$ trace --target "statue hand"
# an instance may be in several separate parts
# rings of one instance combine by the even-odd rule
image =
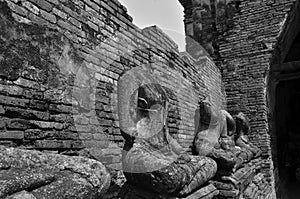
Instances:
[[[190,155],[186,153],[183,153],[179,155],[177,161],[176,159],[175,163],[183,164],[187,163],[191,161],[191,159]]]

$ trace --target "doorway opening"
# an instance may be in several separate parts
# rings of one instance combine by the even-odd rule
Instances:
[[[292,199],[297,198],[300,194],[300,126],[300,119],[299,115],[300,111],[300,78],[296,79],[280,81],[277,85],[276,88],[276,94],[275,115],[275,126],[277,137],[277,160],[279,183],[280,181],[281,195],[280,193],[282,199]]]
[[[271,138],[272,157],[273,161],[276,193],[278,199],[294,199],[299,198],[300,192],[300,114],[300,56],[299,52],[300,48],[300,1],[296,1],[291,12],[289,13],[281,34],[278,39],[270,65],[270,70],[268,76],[268,90],[269,126]]]

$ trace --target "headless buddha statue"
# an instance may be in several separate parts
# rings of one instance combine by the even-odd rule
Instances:
[[[195,137],[194,144],[195,149],[197,154],[206,156],[210,157],[216,161],[218,165],[218,175],[228,175],[232,173],[240,163],[238,161],[235,154],[232,150],[235,146],[234,141],[231,136],[235,126],[235,122],[228,112],[224,110],[218,111],[213,110],[213,109],[208,101],[202,101],[200,104],[200,123],[198,131]]]
[[[169,135],[167,125],[168,101],[167,96],[162,86],[156,83],[154,79],[151,79],[152,74],[148,73],[145,69],[134,68],[122,76],[118,83],[118,107],[120,123],[122,134],[125,139],[125,144],[122,156],[122,162],[124,173],[128,183],[134,186],[151,191],[163,194],[178,196],[188,195],[202,186],[215,175],[217,168],[216,163],[210,158],[202,156],[192,156],[186,153],[184,149]]]
[[[261,155],[261,151],[258,147],[251,143],[248,137],[249,132],[250,130],[250,126],[248,118],[246,117],[244,113],[240,112],[236,117],[236,135],[237,133],[236,145],[243,149],[247,149],[245,150],[248,151],[248,155],[247,159],[248,161]]]
[[[236,147],[228,149],[231,151],[235,154],[236,158],[239,163],[239,165],[237,165],[237,169],[238,168],[253,159],[258,157],[262,154],[261,153],[260,149],[251,143],[247,135],[248,134],[250,130],[250,126],[248,118],[242,113],[240,112],[236,117],[236,137],[235,146]],[[250,168],[245,168],[244,172],[239,172],[233,173],[227,176],[222,176],[223,180],[232,182],[234,184],[238,184],[239,182],[243,177],[247,171],[250,172]]]
[[[195,137],[194,144],[197,154],[204,155],[210,157],[216,161],[218,165],[217,177],[230,176],[238,169],[242,167],[246,163],[250,161],[253,157],[253,151],[258,150],[251,143],[247,144],[242,140],[249,138],[245,138],[239,137],[245,134],[240,131],[245,131],[247,125],[245,118],[238,119],[237,131],[239,135],[237,139],[239,145],[236,145],[234,137],[235,126],[235,122],[231,115],[227,111],[223,110],[217,111],[213,109],[208,101],[202,101],[200,104],[200,123],[198,132]]]

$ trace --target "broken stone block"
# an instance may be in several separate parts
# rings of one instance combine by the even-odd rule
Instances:
[[[23,191],[19,192],[8,197],[5,198],[7,199],[37,199],[34,195],[26,191]]]
[[[4,198],[7,197],[11,199],[26,198],[26,199],[43,198],[47,198],[51,199],[58,198],[96,198],[101,198],[109,187],[110,183],[110,175],[104,166],[104,165],[97,161],[82,157],[70,156],[46,153],[35,151],[25,150],[13,148],[6,148],[0,145],[0,198]]]

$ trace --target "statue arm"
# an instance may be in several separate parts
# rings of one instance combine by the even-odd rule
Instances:
[[[174,152],[178,155],[179,155],[185,152],[185,151],[181,145],[180,145],[176,139],[174,139],[171,135],[170,136],[168,132],[167,135],[167,139],[172,150]]]
[[[219,134],[223,137],[230,136],[232,135],[235,128],[235,122],[233,118],[230,114],[230,113],[225,110],[221,110],[220,113],[221,111],[221,126],[222,124],[223,128],[221,128],[221,134]]]
[[[242,148],[248,148],[249,147],[247,139],[243,138],[244,137],[239,137],[236,142],[237,145]]]
[[[177,140],[172,137],[167,133],[167,139],[171,148],[172,151],[178,155],[178,158],[176,162],[178,163],[182,163],[184,164],[191,161],[191,157],[190,156],[178,142]]]

